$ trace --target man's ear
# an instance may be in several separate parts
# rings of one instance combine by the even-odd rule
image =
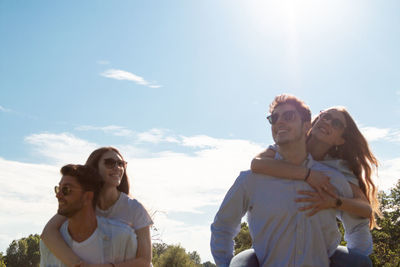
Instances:
[[[94,196],[94,192],[90,191],[86,191],[84,195],[84,200],[85,204],[92,205],[93,200]]]
[[[303,122],[303,129],[306,134],[308,133],[311,128],[312,127],[311,122]]]

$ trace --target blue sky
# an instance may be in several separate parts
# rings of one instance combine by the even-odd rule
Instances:
[[[378,184],[386,190],[396,182],[400,173],[400,28],[400,1],[264,1],[258,0],[236,1],[13,1],[0,0],[0,208],[0,251],[4,251],[12,239],[40,232],[45,222],[57,210],[52,188],[59,180],[58,170],[62,165],[72,162],[83,162],[92,150],[102,145],[113,145],[119,148],[129,163],[128,171],[133,185],[133,192],[150,210],[156,211],[155,222],[160,231],[160,238],[166,243],[180,243],[190,251],[197,250],[203,261],[212,260],[208,249],[209,225],[224,195],[240,170],[248,168],[251,157],[273,141],[265,117],[269,104],[275,95],[285,92],[295,94],[309,104],[315,115],[319,110],[336,105],[346,106],[369,141],[372,149],[381,162]]]

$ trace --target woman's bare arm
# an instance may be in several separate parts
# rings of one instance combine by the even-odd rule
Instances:
[[[41,235],[41,238],[45,244],[55,256],[68,266],[72,267],[79,263],[81,260],[72,250],[66,243],[63,238],[59,230],[62,224],[66,221],[66,217],[62,216],[63,215],[55,214],[49,221],[46,225]]]
[[[151,263],[152,257],[152,250],[150,232],[150,226],[146,226],[135,231],[137,236],[138,244],[137,252],[136,254],[136,258],[134,259],[119,263],[114,263],[114,267],[149,267]],[[77,266],[81,267],[111,267],[111,264],[89,264],[85,263]]]
[[[272,149],[268,149],[258,155],[252,160],[251,165],[251,169],[253,172],[272,176],[280,178],[296,180],[305,180],[312,187],[319,192],[322,192],[323,190],[333,192],[335,191],[334,187],[330,184],[328,176],[319,171],[311,170],[308,177],[307,177],[309,170],[307,167],[301,165],[297,165],[287,162],[283,160],[275,160],[274,157],[276,152]]]
[[[312,211],[307,214],[311,216],[324,209],[334,208],[345,211],[351,214],[366,218],[370,218],[372,211],[372,209],[367,199],[359,187],[353,184],[349,183],[353,192],[353,198],[348,198],[340,197],[335,194],[332,195],[329,193],[318,194],[314,192],[308,191],[299,191],[300,194],[308,196],[304,198],[300,198],[295,201],[300,202],[310,202],[311,204],[299,209],[303,211],[310,210]],[[338,197],[341,200],[342,204],[337,208],[336,204]]]

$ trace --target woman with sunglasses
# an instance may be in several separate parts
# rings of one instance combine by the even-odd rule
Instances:
[[[334,107],[320,113],[313,121],[307,140],[307,149],[315,159],[340,171],[348,181],[353,192],[353,198],[340,198],[335,194],[333,186],[329,182],[329,178],[320,172],[308,169],[303,166],[298,166],[279,160],[274,159],[277,146],[273,145],[252,160],[251,167],[252,172],[288,179],[304,180],[317,191],[298,192],[304,196],[295,201],[300,202],[307,202],[307,206],[300,210],[305,211],[310,211],[308,215],[311,216],[324,209],[334,208],[346,212],[343,216],[351,215],[350,223],[345,230],[345,239],[347,243],[347,248],[340,245],[331,259],[331,266],[342,266],[344,261],[351,259],[352,255],[365,255],[367,265],[371,265],[368,255],[372,253],[372,239],[370,230],[377,226],[375,219],[375,214],[380,214],[376,187],[371,178],[372,173],[377,167],[378,161],[370,150],[366,140],[345,108],[341,107]],[[278,122],[278,118],[273,114],[267,118],[272,125]],[[287,114],[281,118],[289,123],[296,114]]]
[[[126,172],[126,163],[118,150],[113,147],[102,147],[92,152],[87,160],[86,165],[90,165],[97,170],[104,180],[104,184],[100,193],[96,209],[96,215],[121,221],[127,224],[133,228],[137,236],[138,246],[135,259],[121,263],[112,265],[122,267],[127,266],[150,266],[151,262],[151,246],[150,227],[153,223],[149,215],[141,203],[129,196],[129,181]],[[41,237],[46,245],[62,262],[68,266],[83,267],[107,267],[112,266],[109,264],[89,264],[82,261],[65,242],[58,230],[67,218],[57,214],[46,224]]]

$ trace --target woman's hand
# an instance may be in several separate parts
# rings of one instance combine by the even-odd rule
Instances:
[[[311,191],[298,191],[299,194],[304,195],[309,197],[298,198],[294,200],[296,201],[294,202],[306,202],[311,204],[305,206],[298,209],[299,211],[303,211],[312,210],[306,215],[308,216],[312,216],[316,214],[318,212],[325,209],[336,208],[336,202],[337,196],[336,194],[332,195],[329,194],[325,192],[320,193]]]
[[[319,193],[323,195],[324,191],[329,193],[330,195],[335,194],[335,189],[331,183],[330,182],[330,178],[324,174],[325,173],[319,171],[311,170],[310,175],[307,179],[307,183]]]

